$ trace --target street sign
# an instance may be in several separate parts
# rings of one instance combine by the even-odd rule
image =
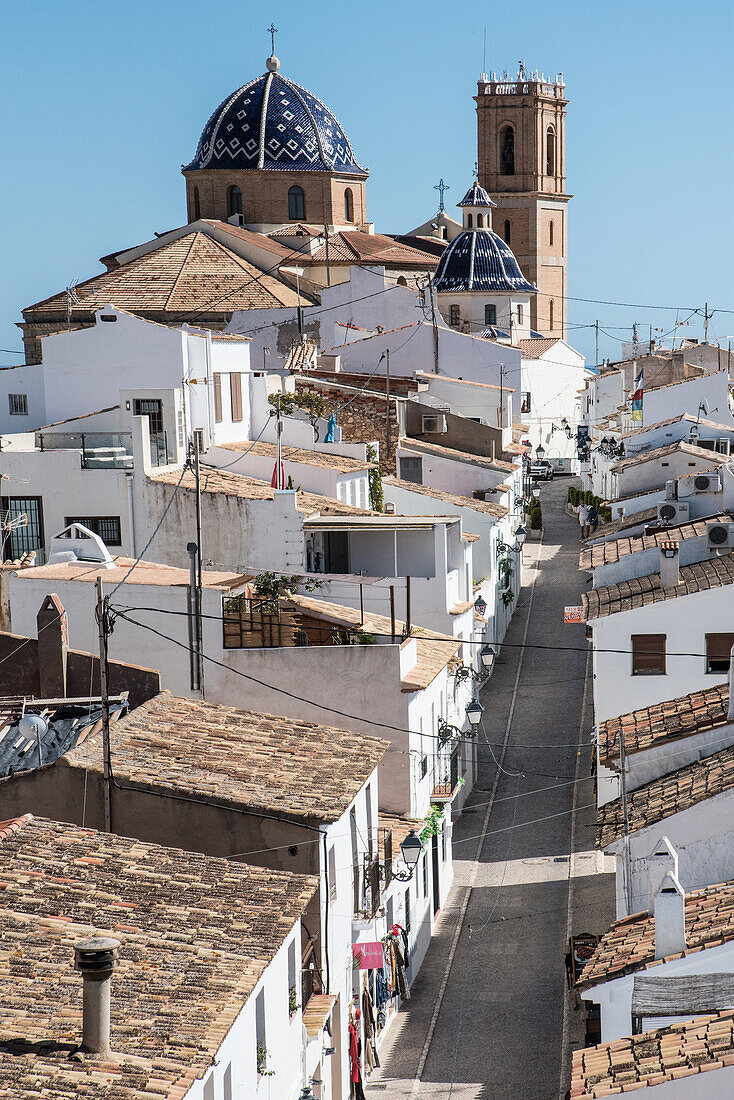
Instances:
[[[579,623],[583,622],[583,606],[566,606],[564,609],[564,623]]]

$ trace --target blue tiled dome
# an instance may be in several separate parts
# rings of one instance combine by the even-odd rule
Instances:
[[[235,91],[214,112],[204,128],[193,160],[183,170],[216,169],[264,169],[330,171],[366,176],[367,172],[357,163],[350,143],[337,119],[313,94],[281,75],[277,70],[277,59],[270,58],[268,64],[270,71]]]
[[[486,190],[476,181],[467,192],[462,200],[456,204],[459,207],[478,206],[495,207],[496,203],[491,198]]]
[[[478,229],[461,233],[445,248],[438,265],[434,283],[437,291],[517,292],[532,294],[538,289],[525,278],[512,251],[505,241],[490,229]]]

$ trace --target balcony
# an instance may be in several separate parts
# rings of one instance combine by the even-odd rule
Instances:
[[[451,802],[458,786],[459,774],[459,760],[460,748],[457,744],[448,759],[444,755],[436,758],[435,780],[431,796],[431,800],[439,802]]]
[[[354,915],[357,919],[372,920],[376,915],[381,903],[381,865],[379,857],[375,856],[370,853],[364,853],[362,863],[354,864],[354,904],[353,909]]]
[[[83,469],[133,469],[132,440],[132,432],[88,432],[78,433],[56,432],[36,432],[36,444],[42,452],[58,449],[81,451],[81,465]]]

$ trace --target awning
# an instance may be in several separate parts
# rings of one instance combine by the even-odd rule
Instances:
[[[335,995],[313,994],[310,998],[303,1010],[302,1016],[305,1029],[309,1038],[316,1038],[324,1028],[333,1007],[337,999]]]

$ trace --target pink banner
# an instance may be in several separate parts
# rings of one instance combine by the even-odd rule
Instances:
[[[363,970],[382,968],[384,964],[384,955],[382,941],[353,944],[352,947],[354,960],[358,960],[358,969]]]

